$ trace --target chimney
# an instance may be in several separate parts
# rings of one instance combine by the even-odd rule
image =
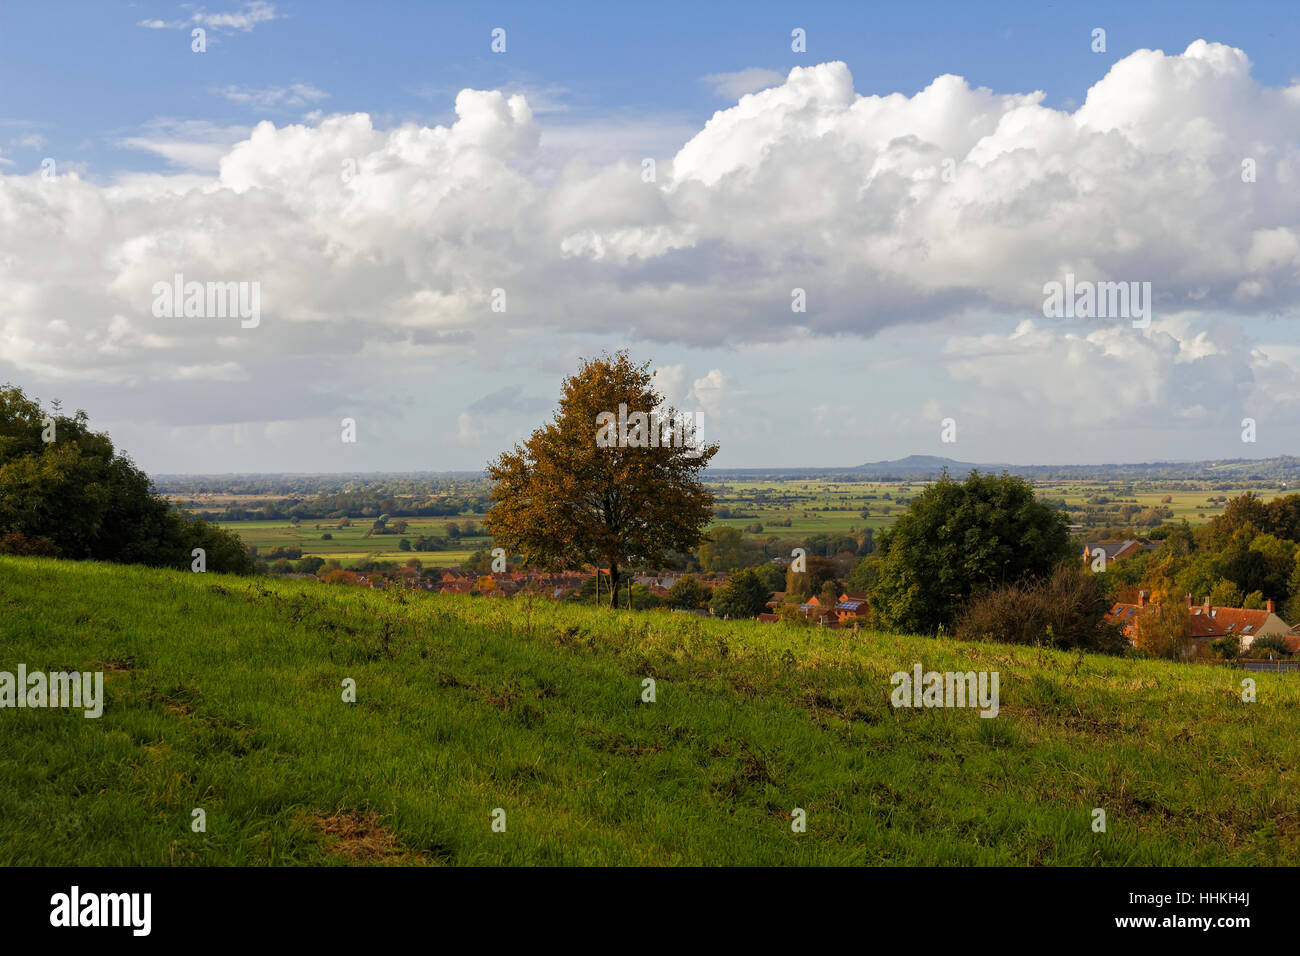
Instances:
[[[1145,607],[1148,602],[1148,592],[1144,590],[1140,590],[1138,597],[1138,607]]]
[[[1205,612],[1208,613],[1211,608],[1210,599],[1207,595],[1207,597],[1204,601],[1203,606]]]
[[[1276,609],[1275,601],[1271,598],[1266,601],[1266,610],[1270,613],[1274,613]]]
[[[1190,592],[1186,592],[1185,595],[1186,601],[1188,608],[1191,608],[1193,603],[1192,600],[1192,596]]]

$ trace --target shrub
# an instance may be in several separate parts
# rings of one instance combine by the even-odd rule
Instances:
[[[1209,644],[1210,648],[1216,656],[1224,660],[1234,660],[1240,655],[1241,649],[1240,638],[1236,635],[1229,635],[1216,639]]]
[[[0,553],[21,556],[35,556],[58,557],[61,553],[59,548],[46,538],[42,537],[29,539],[18,531],[13,531],[0,537]]]
[[[1290,657],[1285,640],[1279,635],[1263,635],[1256,638],[1249,647],[1248,652],[1250,657]]]
[[[1059,648],[1080,648],[1108,653],[1121,653],[1128,645],[1118,628],[1103,620],[1110,604],[1096,576],[1068,563],[1059,564],[1050,577],[1034,582],[1008,585],[986,592],[970,601],[956,623],[957,639],[1034,645],[1043,644]]]

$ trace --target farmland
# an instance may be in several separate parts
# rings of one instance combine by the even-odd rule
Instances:
[[[0,865],[684,864],[705,865],[1260,865],[1294,863],[1300,845],[1300,684],[1290,675],[1256,674],[1257,701],[1242,702],[1239,671],[899,635],[830,631],[562,605],[394,592],[47,559],[0,557],[0,669],[104,671],[106,702],[101,719],[45,709],[5,710],[0,748]],[[890,706],[890,675],[919,663],[936,670],[995,670],[1001,674],[1001,712],[990,720],[969,709],[902,710]],[[344,702],[339,688],[348,677],[356,682],[356,702]],[[806,811],[806,833],[791,829],[794,808]],[[206,812],[206,830],[191,828],[196,807]],[[1093,830],[1096,807],[1106,812],[1106,831]],[[646,677],[656,681],[655,701],[643,699]],[[508,825],[499,833],[490,826],[497,809]]]
[[[717,514],[713,527],[731,527],[760,539],[773,538],[788,544],[816,535],[835,536],[888,528],[926,484],[920,481],[874,481],[758,480],[711,482]],[[426,566],[456,566],[477,551],[491,549],[492,541],[481,533],[450,540],[446,535],[449,524],[482,523],[483,512],[468,512],[461,516],[411,517],[403,534],[368,534],[376,516],[353,516],[349,527],[340,527],[338,518],[304,519],[295,524],[286,519],[262,519],[219,522],[264,553],[276,548],[301,548],[303,554],[347,563],[364,560],[404,562],[416,557]],[[1163,510],[1162,522],[1201,524],[1221,513],[1228,499],[1251,491],[1266,500],[1295,491],[1276,483],[1136,482],[1069,481],[1037,484],[1039,497],[1065,507],[1071,521],[1092,529],[1128,526],[1145,512]],[[401,538],[414,542],[420,535],[441,538],[438,551],[401,551]],[[225,503],[253,507],[275,500],[263,494],[249,497],[225,496]],[[1150,533],[1150,525],[1135,530]]]
[[[464,525],[466,518],[410,518],[404,534],[368,535],[374,519],[357,517],[349,526],[339,527],[338,521],[304,522],[294,523],[277,519],[223,522],[222,526],[237,532],[247,545],[256,546],[262,554],[277,548],[301,548],[304,556],[317,556],[346,563],[363,559],[404,562],[414,557],[429,566],[455,566],[468,559],[476,550],[491,549],[490,539],[480,534],[451,539],[446,532],[450,524]],[[414,541],[423,535],[440,538],[440,550],[424,552],[404,551],[400,549],[400,540]]]

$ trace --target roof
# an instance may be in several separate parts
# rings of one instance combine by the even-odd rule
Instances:
[[[1089,541],[1084,543],[1085,557],[1091,558],[1095,550],[1100,548],[1104,553],[1108,561],[1130,556],[1144,550],[1155,550],[1158,546],[1152,543],[1136,539],[1121,539],[1123,540],[1100,541]]]
[[[1198,640],[1233,635],[1244,637],[1252,637],[1260,632],[1274,612],[1266,610],[1247,609],[1216,606],[1195,605],[1189,608],[1192,622],[1191,639]],[[1142,608],[1134,604],[1116,603],[1105,617],[1109,622],[1121,624],[1127,632],[1134,622],[1139,611],[1153,609],[1159,605],[1150,604]]]

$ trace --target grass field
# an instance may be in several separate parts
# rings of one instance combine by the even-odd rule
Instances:
[[[711,484],[717,507],[744,517],[718,517],[711,526],[744,529],[757,523],[763,526],[762,535],[797,541],[819,534],[840,536],[870,528],[877,532],[890,526],[906,509],[906,502],[924,490],[925,482],[740,481]],[[427,567],[460,566],[474,551],[491,549],[493,541],[481,535],[450,542],[446,550],[430,552],[404,552],[399,549],[399,538],[414,540],[421,535],[442,535],[449,521],[462,525],[469,519],[481,527],[483,515],[452,517],[409,518],[406,534],[365,537],[375,519],[354,516],[351,527],[338,529],[336,519],[306,520],[295,526],[286,520],[251,520],[220,523],[264,553],[274,547],[300,547],[306,556],[315,555],[345,563],[365,559],[402,563],[415,556]],[[1295,491],[1262,484],[1222,490],[1188,490],[1176,485],[1141,487],[1128,494],[1124,482],[1067,482],[1036,485],[1040,495],[1053,502],[1064,499],[1070,509],[1082,509],[1087,498],[1106,497],[1113,506],[1134,505],[1143,509],[1164,507],[1166,495],[1173,516],[1166,521],[1202,524],[1222,512],[1225,500],[1251,490],[1266,500]],[[1117,516],[1112,523],[1122,525],[1128,522]],[[333,540],[321,539],[328,532]]]
[[[403,563],[414,556],[425,566],[458,566],[475,551],[492,548],[490,538],[480,535],[447,542],[445,550],[429,552],[401,551],[398,543],[403,537],[413,542],[420,536],[445,536],[446,525],[454,521],[462,525],[469,519],[479,524],[482,518],[409,518],[407,531],[402,535],[391,534],[366,537],[375,519],[357,517],[349,527],[338,528],[336,520],[304,521],[295,526],[286,520],[255,520],[219,523],[224,527],[237,533],[246,544],[258,547],[263,554],[276,547],[300,547],[305,557],[314,555],[344,563],[363,558]],[[332,540],[323,540],[323,534],[329,534]]]
[[[104,670],[107,705],[99,720],[60,710],[0,709],[0,864],[984,864],[1286,864],[1300,859],[1300,679],[1258,673],[1258,702],[1242,703],[1239,671],[907,637],[831,632],[569,606],[328,587],[312,582],[241,578],[0,556],[0,670]],[[990,720],[969,709],[893,709],[889,676],[918,662],[933,670],[997,670],[1002,712]],[[1107,811],[1107,832],[1092,832],[1093,807]],[[207,832],[191,831],[192,809],[206,810]],[[807,811],[807,832],[791,832],[791,812]],[[657,701],[640,702],[646,677],[657,680]],[[356,680],[356,703],[341,701],[344,679]],[[496,809],[505,810],[506,832],[490,827]]]

